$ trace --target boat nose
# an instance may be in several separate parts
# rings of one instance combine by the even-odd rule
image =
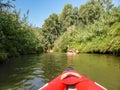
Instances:
[[[67,71],[74,70],[74,68],[69,66],[69,68],[68,66],[65,70]]]

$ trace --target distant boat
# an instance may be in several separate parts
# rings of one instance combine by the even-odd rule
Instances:
[[[68,56],[75,55],[77,54],[73,52],[67,52],[67,54]]]
[[[53,80],[46,84],[42,87],[38,90],[108,90],[99,84],[91,80],[80,74],[72,68],[70,67],[69,67],[64,71],[63,72],[63,73],[58,76]]]
[[[67,55],[74,55],[79,54],[79,51],[77,50],[68,50]]]
[[[48,51],[46,52],[53,53],[53,50],[46,50]]]

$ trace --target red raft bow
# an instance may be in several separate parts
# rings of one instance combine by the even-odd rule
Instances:
[[[82,75],[81,75],[76,71],[71,68],[67,68],[67,70],[66,70],[60,75],[50,82],[45,85],[38,90],[108,90],[106,89],[102,86],[95,82],[94,82],[91,80],[87,78]],[[71,88],[73,89],[68,89]]]

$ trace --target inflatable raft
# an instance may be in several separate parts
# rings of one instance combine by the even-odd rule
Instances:
[[[58,76],[54,79],[48,83],[44,85],[44,86],[39,89],[40,90],[108,90],[101,85],[95,82],[80,74],[72,68],[70,67],[69,67],[64,71],[63,72],[63,73]]]

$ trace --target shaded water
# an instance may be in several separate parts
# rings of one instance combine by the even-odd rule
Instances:
[[[109,90],[120,90],[120,57],[118,57],[110,55],[89,54],[81,54],[74,56],[68,56],[64,53],[48,53],[46,54],[38,55],[24,56],[20,58],[15,58],[9,61],[4,64],[0,65],[0,90],[36,90],[42,86],[46,83],[54,78],[62,72],[67,66],[71,66],[75,68],[77,71],[91,79],[97,82],[105,87]]]

